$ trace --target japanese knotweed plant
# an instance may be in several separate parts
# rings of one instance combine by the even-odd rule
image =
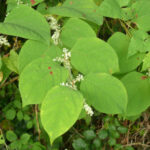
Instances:
[[[91,106],[97,111],[108,114],[118,114],[126,118],[138,115],[150,106],[150,86],[148,74],[145,73],[150,66],[150,37],[148,33],[150,30],[150,0],[103,0],[98,7],[92,0],[67,0],[60,6],[52,7],[45,10],[44,16],[34,9],[31,8],[30,5],[20,4],[11,10],[9,12],[3,23],[0,23],[0,33],[20,37],[27,39],[19,54],[17,69],[12,70],[19,74],[19,87],[22,98],[23,106],[34,104],[41,104],[40,111],[41,120],[44,128],[50,137],[51,144],[58,137],[67,131],[78,119],[82,110],[85,109],[88,114],[92,117],[93,113]],[[108,17],[120,21],[121,26],[125,29],[126,33],[118,32],[114,33],[106,42],[97,37],[94,27],[99,27],[103,25],[103,17]],[[51,15],[57,15],[69,18],[61,28],[56,19]],[[36,0],[30,2],[34,5]],[[52,35],[50,34],[50,30],[53,30]],[[12,52],[12,56],[17,55]],[[0,65],[1,67],[1,58]]]

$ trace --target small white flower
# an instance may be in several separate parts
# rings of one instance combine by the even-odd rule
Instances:
[[[10,45],[7,39],[5,38],[7,37],[1,36],[0,37],[0,47],[3,45],[7,46],[11,46]]]
[[[55,45],[58,45],[60,41],[59,39],[60,35],[60,26],[57,21],[53,16],[47,16],[46,18],[49,24],[51,29],[54,30],[55,30],[55,31],[52,36],[52,39]]]
[[[91,107],[85,102],[84,101],[84,106],[83,106],[85,110],[88,115],[93,116],[94,113]]]

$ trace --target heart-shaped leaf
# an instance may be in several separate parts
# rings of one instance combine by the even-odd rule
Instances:
[[[42,104],[41,113],[41,120],[44,127],[50,137],[51,144],[58,136],[59,136],[63,134],[75,123],[78,118],[83,107],[83,96],[77,91],[71,89],[67,87],[59,87],[57,86],[48,92]]]

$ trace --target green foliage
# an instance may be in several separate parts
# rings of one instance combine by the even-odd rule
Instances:
[[[145,77],[144,74],[135,72],[132,72],[126,75],[122,78],[122,82],[123,82],[127,90],[128,96],[128,102],[126,114],[128,116],[135,116],[139,114],[145,110],[147,109],[147,108],[150,104],[149,98],[150,94],[149,89],[150,91],[150,87],[149,80],[146,75]],[[141,100],[142,98],[142,102],[141,104]],[[139,91],[141,92],[138,92]]]
[[[96,37],[96,35],[92,28],[86,23],[83,21],[79,19],[78,19],[73,18],[69,19],[62,29],[61,36],[60,38],[64,45],[70,48],[72,48],[75,43],[76,43],[79,38],[94,37]]]
[[[78,118],[80,113],[83,106],[83,98],[81,94],[79,92],[75,91],[72,90],[66,87],[54,87],[53,89],[49,91],[44,100],[42,105],[41,112],[41,117],[43,125],[45,129],[48,133],[51,139],[51,143],[59,136],[61,135],[69,129],[75,122]],[[51,118],[47,120],[48,117],[50,117]],[[59,118],[58,120],[55,118]]]
[[[81,90],[87,101],[90,104],[96,109],[101,112],[109,114],[124,114],[126,110],[127,102],[127,94],[126,90],[121,82],[117,79],[108,74],[104,73],[99,73],[95,74],[89,74],[86,76],[85,77],[84,81],[82,81],[81,86]],[[119,98],[119,99],[117,98],[118,96]]]
[[[80,1],[72,0],[66,0],[63,4],[62,6],[52,7],[52,8],[50,7],[48,12],[51,14],[54,14],[66,17],[69,17],[82,18],[82,19],[90,21],[99,25],[101,25],[103,21],[103,19],[100,13],[97,12],[98,6],[96,6],[96,4],[92,1],[94,0],[84,0]]]
[[[7,40],[0,37],[0,98],[2,97],[0,104],[2,115],[0,123],[0,149],[8,148],[12,150],[25,150],[29,149],[34,150],[57,150],[61,147],[66,148],[61,145],[67,138],[72,142],[71,147],[76,150],[93,150],[108,149],[121,150],[125,147],[125,149],[133,149],[133,148],[122,145],[120,141],[122,139],[121,135],[127,133],[128,129],[120,124],[120,122],[114,118],[118,116],[124,125],[129,125],[122,118],[128,120],[133,120],[138,118],[150,105],[150,83],[149,79],[150,75],[150,32],[150,23],[149,19],[150,15],[150,0],[67,0],[61,1],[25,0],[6,0],[7,8],[4,9],[7,14],[3,22],[0,22],[0,33],[5,34],[10,44],[8,47]],[[82,128],[81,122],[79,131],[72,127],[78,120],[85,121],[86,127]],[[99,116],[106,114],[103,120],[99,120]],[[72,128],[77,134],[74,138]],[[97,126],[101,121],[102,126]],[[20,125],[23,129],[17,129]],[[17,79],[19,82],[19,91],[18,86]],[[70,132],[73,136],[69,136]],[[69,145],[66,140],[67,146]],[[63,137],[64,133],[66,137]]]
[[[79,39],[73,47],[71,51],[72,55],[71,60],[72,65],[78,70],[84,74],[87,74],[93,72],[95,73],[100,72],[104,72],[109,73],[111,74],[119,71],[118,60],[117,56],[114,50],[105,42],[97,38],[81,38],[83,39]],[[105,61],[106,60],[108,61]]]
[[[41,41],[47,44],[49,44],[50,35],[49,30],[50,32],[50,29],[47,22],[46,21],[42,16],[42,15],[35,11],[31,8],[25,5],[20,5],[12,10],[10,14],[6,17],[4,22],[2,23],[0,23],[1,33],[10,35],[17,36],[29,39]],[[32,20],[34,20],[34,23],[32,23]],[[23,10],[25,11],[22,11]],[[23,18],[25,19],[22,19]]]

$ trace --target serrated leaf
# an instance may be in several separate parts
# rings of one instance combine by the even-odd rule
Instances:
[[[68,70],[62,67],[56,63],[51,61],[50,57],[43,57],[45,58],[40,58],[33,61],[23,70],[20,76],[19,83],[19,88],[21,93],[23,104],[23,106],[30,104],[41,104],[46,94],[52,87],[56,85],[60,85],[61,82],[65,82],[67,79],[69,75],[69,74]]]
[[[116,52],[118,56],[119,60],[120,72],[121,74],[129,72],[135,69],[141,64],[143,59],[145,55],[144,53],[136,54],[131,57],[128,58],[128,49],[130,41],[129,37],[128,37],[124,34],[120,32],[117,32],[113,34],[108,40],[108,42],[113,48]]]
[[[37,41],[29,40],[23,45],[23,46],[20,53],[19,54],[19,72],[21,73],[26,66],[32,62],[32,61],[37,59],[38,58],[43,58],[43,59],[48,56],[49,56],[51,60],[54,58],[58,57],[56,56],[61,56],[62,52],[62,50],[58,49],[60,48],[53,45],[49,46]]]
[[[119,71],[118,57],[114,50],[110,45],[103,41],[97,38],[82,38],[84,39],[79,39],[73,47],[71,51],[72,56],[71,57],[71,63],[76,69],[84,74],[87,74],[91,72],[102,72],[111,73],[111,74]]]
[[[92,1],[94,0],[79,0],[81,1],[73,0],[66,0],[63,4],[62,6],[52,7],[49,8],[49,13],[58,15],[68,17],[74,17],[84,19],[90,21],[99,25],[101,25],[103,23],[103,19],[100,13],[97,12],[97,10],[98,6]]]
[[[146,110],[150,104],[149,98],[150,96],[150,85],[149,80],[146,76],[141,73],[135,72],[131,72],[124,76],[121,80],[126,88],[127,89],[128,97],[128,103],[126,112],[126,116],[134,116],[138,115],[142,112]]]
[[[125,88],[121,82],[116,78],[108,74],[104,73],[95,73],[97,74],[92,73],[90,74],[88,74],[81,83],[81,87],[80,88],[83,95],[88,103],[89,104],[90,104],[96,109],[101,112],[109,114],[121,114],[125,113],[127,105],[128,98],[127,97],[127,93]]]
[[[25,5],[19,5],[9,13],[10,14],[6,17],[4,22],[0,24],[1,33],[14,36],[17,36],[29,39],[41,41],[49,45],[50,37],[50,28],[44,17],[39,13],[33,9]]]
[[[75,123],[78,118],[83,106],[83,96],[77,91],[75,91],[67,87],[59,87],[57,86],[48,92],[42,104],[41,111],[41,120],[44,127],[50,137],[51,144],[58,136],[59,136],[63,134]]]
[[[79,19],[74,18],[70,18],[72,19],[69,19],[65,25],[63,26],[60,38],[64,45],[70,48],[72,48],[72,47],[79,38],[90,37],[96,37],[96,34],[90,26],[85,22]]]

